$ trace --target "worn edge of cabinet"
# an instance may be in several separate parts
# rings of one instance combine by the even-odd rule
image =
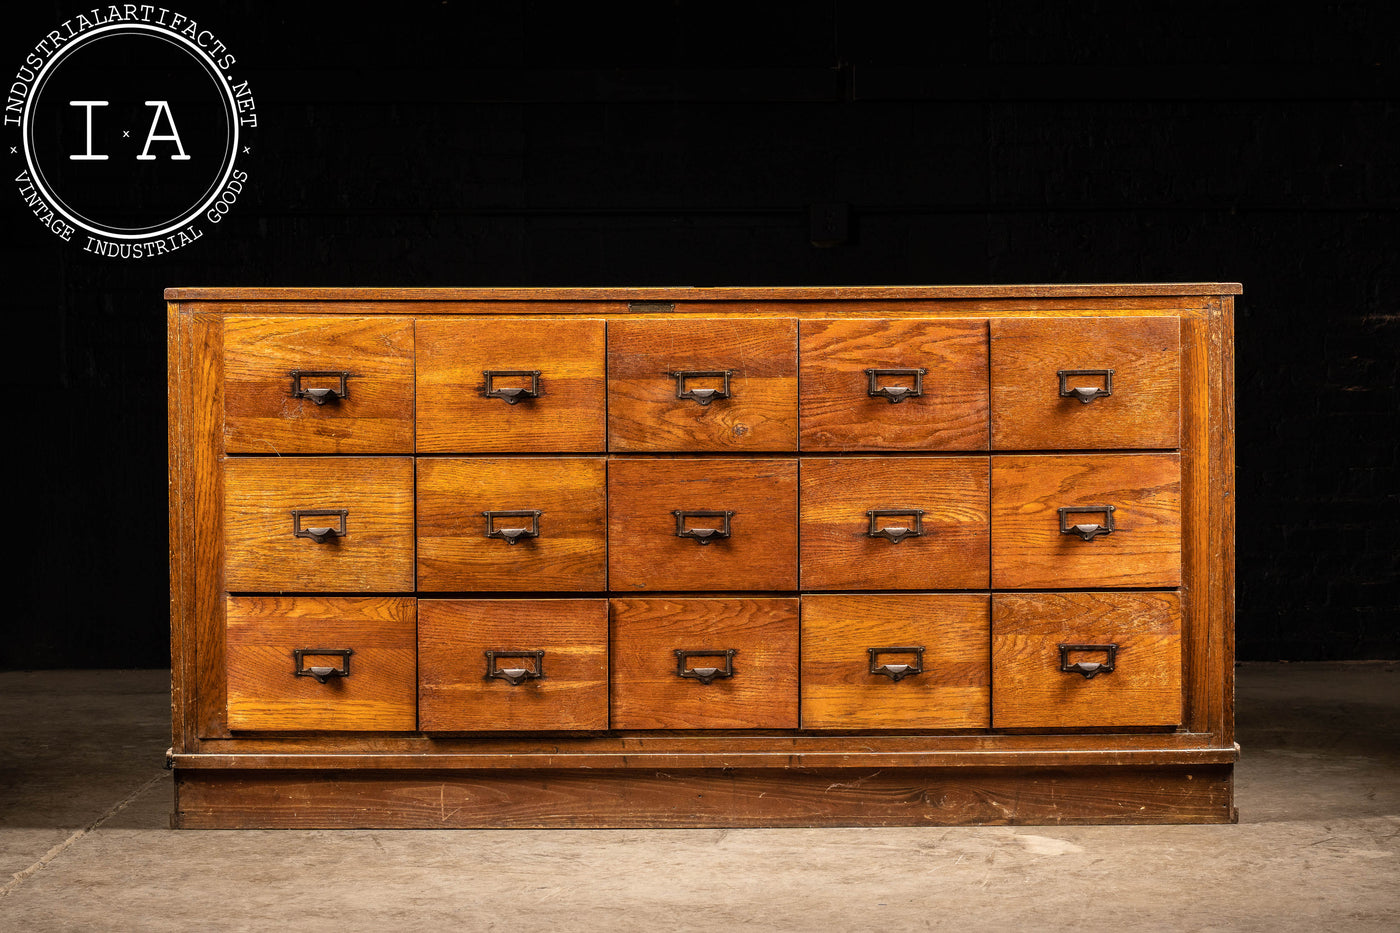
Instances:
[[[1167,768],[1026,768],[1013,771],[978,768],[829,769],[783,768],[627,771],[609,770],[535,770],[382,773],[373,771],[267,772],[177,771],[173,828],[681,828],[1152,823],[1235,823],[1230,764]]]
[[[1203,764],[1232,764],[1238,760],[1237,747],[1187,749],[1141,748],[1125,749],[997,749],[941,751],[773,751],[578,753],[338,754],[294,754],[209,753],[174,755],[175,767],[202,770],[317,770],[325,768],[347,770],[451,770],[569,769],[632,770],[659,767],[696,769],[750,767],[817,767],[834,768],[885,767],[977,767],[1002,768],[1081,766],[1193,766]]]
[[[193,696],[187,645],[192,626],[188,613],[191,601],[193,561],[187,537],[188,523],[184,517],[190,514],[191,506],[185,460],[187,452],[184,398],[188,371],[188,343],[179,302],[167,302],[167,363],[168,551],[170,582],[171,721],[172,753],[189,749],[187,718],[185,714],[187,698]]]
[[[661,300],[682,301],[707,300],[764,300],[891,299],[1007,297],[1016,298],[1096,296],[1115,297],[1242,294],[1240,283],[1098,283],[1088,284],[849,286],[698,287],[690,286],[660,287],[489,288],[301,287],[173,287],[165,290],[166,300],[197,301],[223,300],[344,301],[453,301],[482,300],[557,301],[598,300],[629,301]]]

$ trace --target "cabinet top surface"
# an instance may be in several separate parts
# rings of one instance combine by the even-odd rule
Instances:
[[[917,300],[1019,298],[1105,298],[1243,294],[1240,283],[1121,283],[1107,284],[846,286],[794,287],[604,287],[558,288],[509,287],[492,288],[264,287],[171,287],[163,295],[167,301],[644,301],[825,300]]]

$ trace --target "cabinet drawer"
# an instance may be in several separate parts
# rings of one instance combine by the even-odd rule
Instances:
[[[621,451],[791,451],[797,448],[797,322],[785,319],[686,319],[682,320],[619,320],[608,324],[608,388],[609,450]]]
[[[1181,608],[1176,592],[1138,593],[995,594],[992,599],[993,726],[997,728],[1043,728],[1176,726],[1182,721]]]
[[[987,457],[895,458],[806,458],[801,463],[800,528],[801,586],[811,589],[967,589],[988,587],[989,553],[989,466]]]
[[[489,318],[469,320],[420,320],[417,324],[416,430],[419,453],[475,452],[602,452],[605,448],[605,326],[602,320],[552,321]]]
[[[1000,450],[1038,449],[1175,448],[1180,445],[1180,324],[1178,318],[1121,318],[1000,319],[990,321],[992,446]]]
[[[226,554],[225,585],[229,591],[406,591],[414,589],[414,544],[413,459],[382,457],[374,458],[276,458],[226,460],[224,526]]]
[[[559,457],[555,458],[420,458],[417,462],[417,564],[419,590],[562,591],[604,590],[606,586],[606,462],[600,458]]]
[[[611,723],[615,729],[797,728],[798,722],[798,674],[799,606],[796,598],[729,599],[641,598],[612,600],[611,641],[612,656]]]
[[[602,730],[608,727],[608,603],[603,599],[519,600],[423,600],[419,602],[418,638],[419,658],[419,728],[425,731]]]
[[[415,727],[415,600],[404,597],[230,597],[226,599],[227,637],[227,711],[230,730],[412,731]]]
[[[935,320],[821,320],[801,322],[800,367],[801,449],[812,451],[876,450],[986,450],[988,443],[987,324],[983,321]]]
[[[644,458],[612,461],[609,467],[608,585],[613,591],[654,590],[793,590],[797,588],[797,511],[798,465],[795,459]]]
[[[259,318],[231,316],[224,321],[224,448],[231,453],[293,454],[306,453],[413,453],[414,326],[412,320],[389,317],[360,318],[330,316]]]
[[[808,729],[967,729],[988,727],[990,722],[989,597],[981,594],[915,594],[906,595],[810,595],[802,597],[802,727]]]
[[[1180,456],[1164,454],[1037,455],[993,457],[992,462],[992,588],[1060,588],[1146,586],[1179,586],[1181,576]]]

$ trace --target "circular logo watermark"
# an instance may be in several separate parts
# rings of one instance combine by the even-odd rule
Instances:
[[[252,136],[257,127],[256,101],[248,83],[235,75],[236,57],[210,28],[178,12],[151,5],[123,4],[94,9],[65,21],[37,41],[7,88],[4,122],[15,185],[24,204],[45,227],[65,241],[78,243],[88,252],[122,259],[161,256],[191,244],[226,216],[246,189],[249,173],[237,163],[253,153]]]

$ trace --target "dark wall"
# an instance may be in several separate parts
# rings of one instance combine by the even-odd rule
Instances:
[[[1241,659],[1400,658],[1400,444],[1397,440],[1400,261],[1400,122],[1396,16],[1388,3],[1180,3],[1136,9],[1117,2],[929,4],[926,22],[909,23],[906,8],[851,0],[781,7],[691,2],[555,5],[401,1],[366,17],[339,6],[171,4],[215,27],[248,70],[260,114],[249,189],[227,221],[192,247],[159,260],[99,259],[44,232],[13,193],[0,196],[5,255],[6,518],[11,542],[1,667],[126,666],[168,663],[164,287],[172,285],[383,285],[898,284],[1139,281],[1243,281],[1238,307],[1238,646]],[[8,17],[0,63],[7,75],[41,34],[86,6],[35,3]],[[810,205],[849,204],[850,242],[823,250],[810,245]]]

